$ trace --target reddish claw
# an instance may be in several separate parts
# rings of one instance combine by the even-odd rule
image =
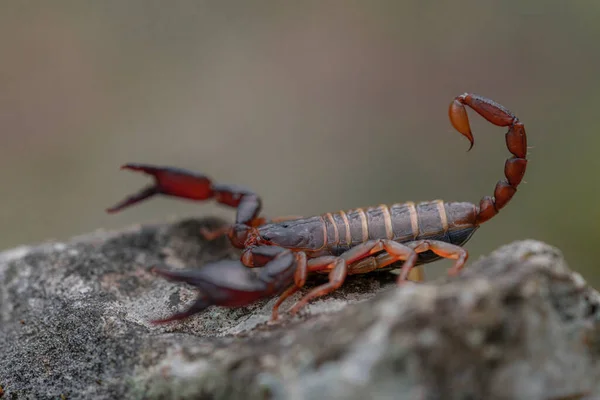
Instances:
[[[287,250],[281,252],[257,272],[247,268],[238,261],[226,260],[209,264],[199,269],[178,271],[153,267],[152,271],[171,281],[188,283],[198,289],[200,293],[196,301],[185,311],[177,313],[167,318],[152,321],[155,325],[185,319],[211,306],[234,307],[241,307],[249,305],[261,299],[275,295],[280,293],[293,282],[296,268],[296,259],[291,251]]]

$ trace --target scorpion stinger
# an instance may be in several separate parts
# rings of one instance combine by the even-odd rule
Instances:
[[[439,200],[418,203],[408,202],[342,211],[305,218],[291,218],[269,221],[259,215],[261,208],[261,199],[251,191],[231,185],[216,185],[203,175],[175,168],[136,164],[127,164],[123,168],[145,172],[154,176],[155,184],[124,200],[107,211],[114,212],[157,194],[163,194],[195,200],[215,199],[220,203],[237,208],[236,222],[225,228],[233,246],[244,250],[239,262],[212,263],[194,272],[155,270],[167,278],[189,283],[201,289],[201,296],[188,311],[164,320],[169,321],[187,317],[211,305],[234,307],[246,305],[263,298],[281,294],[273,309],[272,320],[277,319],[279,307],[283,301],[303,287],[309,273],[328,274],[329,281],[314,288],[302,297],[291,309],[293,315],[308,303],[339,288],[348,276],[368,273],[377,269],[394,268],[395,263],[402,262],[398,283],[403,283],[408,279],[414,267],[443,258],[455,260],[448,272],[451,276],[458,274],[468,260],[468,253],[463,247],[482,223],[495,216],[512,199],[526,171],[527,140],[524,126],[512,112],[493,101],[478,95],[466,93],[456,97],[451,103],[448,112],[453,127],[468,139],[472,149],[474,142],[465,106],[469,107],[493,125],[507,127],[506,144],[512,156],[505,162],[504,179],[497,182],[493,196],[483,196],[478,205],[468,202],[446,202]],[[250,274],[246,267],[259,269],[257,274]]]

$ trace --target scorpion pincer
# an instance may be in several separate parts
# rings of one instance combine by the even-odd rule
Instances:
[[[208,239],[227,234],[233,246],[244,250],[240,261],[232,260],[216,262],[195,270],[173,271],[160,268],[152,268],[156,273],[170,280],[188,283],[198,288],[200,293],[195,303],[185,311],[154,322],[163,323],[187,318],[213,305],[228,307],[242,307],[269,296],[281,295],[272,310],[272,320],[278,319],[278,310],[283,301],[303,287],[309,273],[328,273],[328,281],[305,294],[289,311],[294,315],[311,300],[330,293],[340,287],[348,275],[362,274],[403,261],[397,283],[406,281],[412,268],[442,258],[456,260],[447,273],[454,275],[463,269],[469,253],[462,247],[480,225],[495,216],[512,199],[526,171],[527,140],[524,126],[512,112],[493,101],[478,95],[466,93],[455,98],[449,106],[449,118],[454,128],[469,140],[471,149],[474,143],[465,105],[494,125],[507,128],[506,145],[512,157],[506,160],[504,170],[505,179],[497,182],[493,196],[484,196],[477,205],[466,202],[446,202],[439,200],[415,204],[411,202],[342,211],[306,218],[297,217],[268,220],[260,215],[262,206],[260,197],[250,190],[238,186],[213,183],[207,176],[182,169],[141,164],[126,164],[121,168],[146,173],[154,177],[154,183],[107,210],[115,212],[158,194],[194,200],[214,199],[219,203],[238,209],[234,223],[212,232],[203,232]],[[260,267],[252,272],[251,267]]]

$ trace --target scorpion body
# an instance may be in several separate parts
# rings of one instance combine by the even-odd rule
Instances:
[[[475,205],[468,203],[446,203],[440,200],[429,202],[416,203],[410,202],[356,209],[325,214],[321,216],[266,225],[258,229],[259,235],[268,241],[277,230],[307,231],[311,233],[305,236],[310,237],[313,242],[298,246],[293,243],[293,235],[289,237],[292,241],[288,245],[285,241],[288,236],[280,234],[280,245],[301,250],[311,257],[328,255],[339,256],[359,244],[372,240],[383,239],[403,243],[421,240],[439,240],[460,246],[468,240],[477,228],[475,224],[476,212]],[[421,263],[433,261],[439,257],[431,259],[424,253],[420,253],[418,259]]]
[[[278,319],[278,310],[283,301],[305,285],[308,273],[329,273],[329,281],[311,290],[294,305],[290,311],[294,315],[311,300],[329,293],[341,286],[348,275],[365,273],[390,266],[399,261],[403,261],[397,283],[406,282],[412,267],[444,258],[456,260],[448,274],[454,275],[460,272],[469,256],[463,246],[482,224],[497,214],[514,196],[526,170],[527,141],[524,126],[513,113],[493,101],[478,95],[466,93],[455,98],[449,106],[449,117],[453,127],[469,140],[472,148],[474,143],[465,105],[471,108],[492,124],[507,127],[506,144],[512,156],[505,163],[505,178],[497,183],[493,195],[483,197],[478,205],[466,202],[445,202],[441,200],[417,203],[409,202],[343,211],[305,218],[281,218],[270,221],[259,215],[262,207],[260,197],[250,190],[238,186],[215,184],[206,176],[181,169],[140,164],[126,164],[122,168],[146,173],[155,177],[155,183],[106,210],[115,212],[157,194],[161,194],[195,200],[214,199],[220,203],[237,209],[235,223],[213,232],[203,232],[208,239],[227,233],[232,244],[244,251],[240,261],[224,261],[207,265],[198,270],[174,271],[158,268],[152,270],[168,279],[188,283],[200,289],[200,295],[194,304],[187,310],[154,322],[161,323],[184,319],[212,305],[231,307],[244,306],[263,298],[281,294],[273,308],[272,320]],[[249,268],[259,267],[258,273],[252,273]]]

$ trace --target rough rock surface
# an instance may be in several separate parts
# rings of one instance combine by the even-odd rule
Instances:
[[[136,227],[124,232],[98,232],[73,239],[67,243],[50,243],[0,252],[0,384],[7,399],[67,398],[72,399],[191,399],[366,399],[592,399],[600,393],[600,295],[577,274],[571,271],[557,249],[536,241],[515,242],[499,249],[490,256],[468,265],[461,277],[395,287],[393,274],[379,273],[350,278],[339,291],[310,305],[302,315],[292,318],[284,314],[281,323],[266,325],[274,299],[236,310],[213,308],[186,321],[164,326],[152,326],[148,320],[164,317],[186,306],[196,297],[193,289],[169,282],[148,273],[149,266],[167,263],[173,268],[198,266],[214,260],[239,256],[224,238],[209,243],[200,239],[199,228],[221,224],[216,219],[188,220],[170,224]],[[283,311],[299,297],[299,293],[282,307]]]

